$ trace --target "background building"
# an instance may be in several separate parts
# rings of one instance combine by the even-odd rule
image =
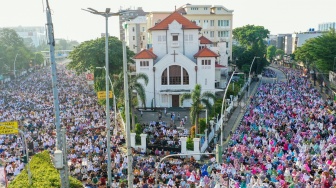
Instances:
[[[131,50],[136,53],[140,52],[142,49],[146,49],[147,45],[147,28],[146,17],[144,16],[139,16],[129,21],[124,22],[125,32],[125,38],[126,44],[130,49]]]
[[[320,36],[324,33],[320,31],[315,31],[311,29],[307,32],[297,33],[292,34],[292,40],[293,38],[292,45],[292,54],[298,48],[296,47],[301,47],[308,39],[315,38]]]
[[[24,42],[27,46],[31,46],[29,45],[36,47],[41,45],[42,44],[46,44],[46,31],[44,27],[33,26],[29,27],[31,26],[25,27],[20,26],[16,27],[11,27],[9,28],[15,30],[18,35],[22,38],[23,38]]]
[[[318,31],[329,31],[331,29],[336,29],[336,22],[327,22],[329,23],[324,23],[318,24]]]
[[[123,13],[119,15],[119,22],[120,36],[120,40],[124,40],[125,38],[125,33],[123,23],[127,21],[131,20],[139,16],[145,16],[146,14],[147,13],[142,10],[142,7],[138,7],[137,9],[134,8],[133,10],[132,8],[122,9],[122,7],[121,6],[119,12],[121,12]]]

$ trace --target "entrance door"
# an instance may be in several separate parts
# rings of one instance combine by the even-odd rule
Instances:
[[[172,107],[179,107],[179,95],[172,95]]]

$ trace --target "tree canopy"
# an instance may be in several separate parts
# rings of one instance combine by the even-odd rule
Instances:
[[[271,45],[267,47],[267,59],[270,61],[272,61],[276,55],[276,47],[272,45]]]
[[[242,69],[243,66],[246,65],[250,66],[254,57],[261,57],[258,59],[256,59],[252,68],[252,72],[261,73],[264,67],[268,65],[268,63],[266,59],[267,47],[265,43],[264,39],[268,37],[269,31],[262,26],[246,25],[246,26],[235,28],[233,31],[233,38],[237,40],[240,46],[233,47],[233,56],[239,60],[236,63],[239,69]]]
[[[304,62],[308,66],[312,63],[319,69],[323,71],[333,70],[334,66],[334,63],[336,55],[336,34],[334,29],[329,31],[318,37],[307,40],[302,46],[296,49],[294,53],[295,57],[295,60]]]
[[[0,70],[0,74],[9,74],[7,75],[13,74],[14,68],[14,61],[15,63],[15,70],[28,69],[30,66],[29,62],[33,57],[34,59],[34,55],[30,49],[25,45],[24,41],[13,29],[3,28],[1,29],[0,30],[0,65],[1,69]],[[16,61],[15,60],[15,56],[16,58],[17,56]]]
[[[85,41],[78,46],[74,48],[74,49],[70,54],[68,58],[72,61],[68,64],[68,68],[75,70],[79,74],[88,71],[94,72],[95,67],[101,67],[105,66],[105,39],[104,37],[93,40]],[[123,57],[122,42],[118,38],[114,37],[109,37],[108,41],[109,57],[109,68],[110,74],[118,74],[122,71]],[[127,61],[133,61],[131,58],[135,55],[132,51],[131,52],[127,46]]]
[[[204,107],[210,112],[212,108],[212,104],[215,102],[216,98],[216,96],[211,92],[204,92],[202,93],[201,85],[197,84],[196,83],[194,90],[190,93],[185,93],[181,95],[180,102],[182,105],[185,100],[191,99],[192,105],[191,103],[190,114],[190,119],[193,125],[194,123],[195,125],[195,135],[199,134],[198,133],[198,129],[199,117],[200,112],[204,109]]]

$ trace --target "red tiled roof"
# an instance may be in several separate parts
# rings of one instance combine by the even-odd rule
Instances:
[[[157,57],[152,51],[145,49],[143,50],[134,56],[133,59],[156,59]]]
[[[199,36],[200,44],[212,44],[212,41],[211,41],[207,38],[202,35],[200,38]]]
[[[148,30],[168,30],[168,24],[171,24],[175,19],[178,23],[182,24],[184,30],[185,29],[201,29],[201,27],[197,26],[197,25],[186,18],[179,13],[180,12],[175,11],[175,12],[171,14],[160,22]]]
[[[216,53],[212,51],[206,47],[202,49],[195,54],[194,57],[217,57],[220,56]]]

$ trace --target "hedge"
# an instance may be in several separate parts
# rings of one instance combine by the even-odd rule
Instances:
[[[15,178],[8,186],[8,188],[57,188],[61,187],[61,185],[60,174],[58,170],[54,168],[53,162],[52,162],[48,151],[44,151],[42,152],[37,154],[33,156],[30,162],[30,166],[32,177],[32,185],[30,186],[29,187],[28,176],[26,169],[22,170],[21,173],[17,176]],[[78,180],[72,177],[69,177],[70,184],[70,188],[83,188],[83,184]]]

